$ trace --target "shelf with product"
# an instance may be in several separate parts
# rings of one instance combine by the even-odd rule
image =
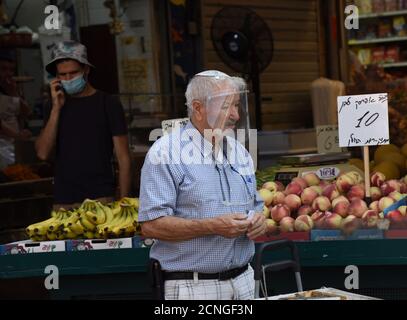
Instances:
[[[407,64],[407,1],[403,0],[365,0],[361,1],[348,1],[348,4],[355,4],[359,10],[359,29],[348,30],[348,46],[357,56],[363,66],[378,65],[391,73],[395,73],[399,77],[405,76]]]

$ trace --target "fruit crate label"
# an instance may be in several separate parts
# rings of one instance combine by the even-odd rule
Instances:
[[[68,241],[67,245],[68,251],[83,251],[90,250],[113,249],[121,249],[132,248],[132,238],[119,238],[117,239],[106,239],[84,240],[72,240]]]
[[[17,254],[40,253],[44,253],[59,252],[66,251],[65,241],[49,241],[45,242],[26,242],[7,244],[2,246],[0,251],[2,255]]]
[[[339,169],[335,167],[322,167],[324,168],[320,168],[315,172],[318,177],[323,180],[329,180],[334,179],[338,177],[340,173],[340,169]]]
[[[390,144],[389,131],[388,106],[388,97],[387,93],[381,93],[379,94],[344,96],[339,96],[337,100],[339,132],[339,147],[372,146]]]

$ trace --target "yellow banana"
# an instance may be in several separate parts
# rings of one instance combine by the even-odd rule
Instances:
[[[57,239],[60,240],[64,240],[65,238],[65,236],[63,230],[61,230],[57,232],[56,235]]]
[[[97,220],[96,219],[96,224],[101,224],[105,223],[107,218],[106,215],[105,211],[100,207],[103,205],[96,202],[95,205],[95,212]]]
[[[130,211],[129,210],[125,210],[125,214],[126,214],[125,218],[122,224],[115,226],[112,230],[113,233],[118,236],[123,235],[124,232],[127,227],[133,223],[133,217]]]
[[[56,215],[52,213],[52,217],[49,218],[49,219],[36,223],[30,225],[26,228],[26,232],[30,235],[31,234],[37,233],[35,234],[45,235],[49,224],[56,220]]]
[[[55,220],[49,224],[48,229],[48,231],[55,231],[62,227],[60,226],[63,225],[64,220],[69,216],[69,214],[67,211],[63,210],[61,210],[60,212],[59,210]]]
[[[50,240],[52,241],[57,239],[57,237],[56,233],[48,231],[47,233],[47,237],[49,241]]]
[[[125,216],[124,212],[120,206],[119,209],[120,210],[113,210],[113,218],[109,223],[105,224],[104,223],[103,229],[106,233],[107,232],[116,226],[123,223],[125,218]]]
[[[100,210],[103,210],[105,213],[106,218],[104,223],[102,224],[97,225],[98,233],[99,233],[104,230],[104,228],[110,224],[113,220],[114,218],[113,211],[108,207],[101,204],[100,205]]]
[[[73,232],[72,231],[70,228],[64,228],[63,231],[65,238],[69,239],[73,239],[76,238],[76,234]]]
[[[80,220],[79,220],[81,224],[84,228],[84,229],[88,231],[92,231],[96,230],[96,225],[91,222],[87,217],[85,214],[81,216]]]
[[[94,239],[95,237],[94,233],[90,231],[86,231],[84,234],[84,237],[88,239]]]
[[[80,217],[80,213],[76,211],[72,211],[70,216],[69,218],[64,220],[64,227],[66,228],[73,224],[74,224],[78,221]]]
[[[79,221],[74,222],[76,223],[72,223],[68,224],[68,229],[69,227],[71,231],[77,235],[80,235],[84,233],[85,231],[84,227],[83,227]]]

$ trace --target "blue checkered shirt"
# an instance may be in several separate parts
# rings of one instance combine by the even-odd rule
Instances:
[[[212,218],[223,214],[238,213],[245,213],[249,210],[255,210],[262,213],[263,203],[256,190],[256,182],[252,160],[246,149],[232,138],[227,139],[228,143],[235,143],[235,152],[227,157],[221,153],[215,160],[211,145],[190,122],[184,128],[176,130],[156,141],[147,154],[141,173],[140,206],[139,211],[139,222],[148,221],[167,216],[172,216],[187,219],[203,219]],[[198,237],[190,240],[173,242],[161,240],[155,241],[150,251],[150,257],[159,260],[164,270],[173,271],[188,271],[212,273],[219,272],[242,266],[250,262],[254,254],[254,242],[245,235],[233,239],[229,239],[218,235]],[[234,162],[229,161],[233,156]],[[172,161],[161,161],[164,159]]]

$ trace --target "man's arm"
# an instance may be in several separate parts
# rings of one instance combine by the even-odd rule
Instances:
[[[49,119],[45,127],[41,133],[36,141],[35,146],[38,158],[44,161],[48,159],[55,145],[58,128],[59,118],[61,110],[65,102],[65,98],[64,94],[62,90],[57,90],[60,83],[58,80],[53,80],[50,82],[52,101],[52,107]]]
[[[44,161],[48,159],[55,145],[58,127],[59,120],[60,110],[55,109],[53,108],[51,112],[50,117],[45,127],[41,132],[35,143],[35,147],[38,158]]]
[[[161,217],[150,221],[142,222],[141,226],[143,236],[156,239],[168,241],[184,241],[200,237],[211,235],[219,235],[228,238],[236,238],[246,233],[251,222],[247,220],[247,216],[244,214],[228,214],[212,218],[199,220],[193,219],[187,219],[170,216]]]
[[[113,139],[115,152],[118,163],[119,169],[119,178],[120,196],[125,197],[129,195],[130,191],[131,168],[130,151],[129,153],[128,135],[123,135],[121,136],[114,136]]]

